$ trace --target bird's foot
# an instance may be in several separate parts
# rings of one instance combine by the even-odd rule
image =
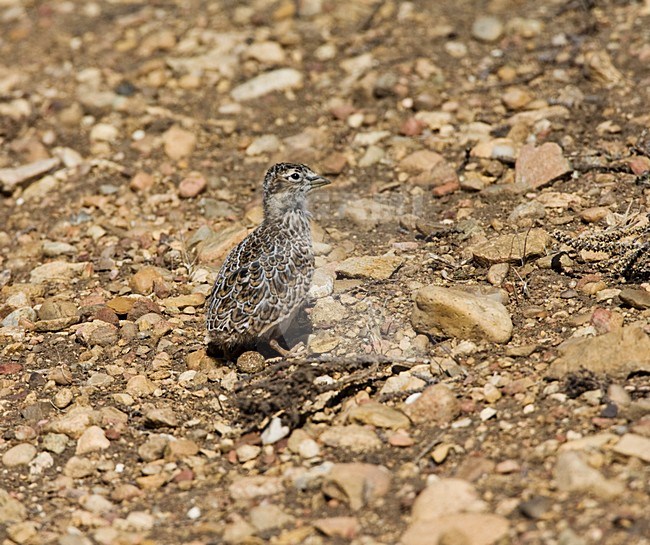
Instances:
[[[305,344],[301,342],[295,345],[289,350],[286,349],[281,346],[276,339],[271,339],[269,342],[269,346],[278,353],[285,358],[293,358],[306,350]]]

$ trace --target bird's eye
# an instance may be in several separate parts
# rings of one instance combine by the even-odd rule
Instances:
[[[300,174],[296,172],[293,172],[289,177],[290,179],[295,181],[299,181],[301,178]]]

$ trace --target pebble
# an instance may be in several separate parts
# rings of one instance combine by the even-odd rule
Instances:
[[[214,263],[224,258],[227,253],[247,236],[248,230],[240,224],[234,224],[216,232],[209,229],[205,237],[195,245],[199,263]]]
[[[455,395],[450,388],[443,384],[437,384],[427,387],[415,401],[404,406],[403,410],[413,423],[418,424],[430,423],[443,424],[449,423],[460,414],[460,404]]]
[[[138,454],[141,459],[146,462],[157,460],[163,457],[169,439],[160,435],[154,434],[149,436],[145,442],[138,447]]]
[[[538,19],[518,17],[511,17],[506,24],[506,30],[517,34],[525,38],[531,38],[538,35],[542,32],[544,25],[542,21]]]
[[[353,422],[370,425],[381,428],[386,428],[395,430],[400,429],[407,429],[410,425],[410,420],[405,414],[398,410],[377,402],[370,401],[351,408],[348,414],[348,418]]]
[[[163,285],[165,281],[165,277],[169,274],[167,270],[158,267],[146,266],[138,270],[130,279],[129,284],[134,293],[144,295],[148,295],[152,293],[157,285]]]
[[[139,193],[149,191],[154,185],[155,181],[154,177],[150,174],[146,172],[140,171],[135,174],[131,180],[129,184],[130,189],[135,192]]]
[[[315,528],[324,534],[329,537],[336,537],[348,540],[353,540],[358,534],[361,528],[357,517],[341,516],[337,517],[332,517],[317,519],[312,522]]]
[[[486,421],[494,417],[497,413],[496,409],[495,409],[491,407],[487,407],[483,409],[480,411],[479,416],[482,421]]]
[[[27,518],[27,510],[23,504],[5,489],[0,488],[0,524],[14,523],[22,521]]]
[[[325,477],[322,487],[323,492],[326,496],[347,502],[353,511],[357,511],[366,506],[371,505],[378,499],[386,495],[390,489],[391,481],[391,473],[383,466],[361,463],[342,463],[333,465],[330,471]]]
[[[546,496],[534,496],[528,500],[521,502],[518,507],[519,511],[525,516],[530,519],[535,520],[544,518],[552,507],[553,503],[552,499]]]
[[[614,452],[627,456],[637,457],[647,463],[650,463],[650,438],[632,433],[625,433],[613,448]]]
[[[5,467],[14,467],[28,464],[33,460],[37,453],[36,447],[28,443],[22,443],[17,445],[16,445],[5,452],[2,457],[2,462]]]
[[[338,301],[331,296],[318,299],[311,311],[310,317],[314,327],[319,328],[330,328],[348,316],[348,310]]]
[[[186,516],[191,520],[195,520],[199,519],[202,513],[201,509],[199,507],[195,506],[194,506],[187,511]]]
[[[420,493],[413,503],[412,512],[413,520],[418,522],[434,520],[442,516],[463,512],[482,512],[487,510],[487,504],[481,499],[474,486],[465,480],[454,478],[442,478],[432,482]]]
[[[77,307],[73,302],[54,299],[51,298],[44,301],[38,311],[38,316],[39,320],[56,320],[56,319],[72,317],[78,315]]]
[[[270,444],[274,444],[288,435],[290,431],[289,427],[283,425],[281,419],[278,417],[273,417],[265,429],[261,432],[261,440],[264,445]]]
[[[395,256],[364,256],[360,257],[351,257],[336,266],[336,271],[337,275],[343,278],[358,278],[363,279],[386,280],[390,278],[394,273],[404,262],[403,258]]]
[[[82,274],[90,264],[85,262],[71,263],[63,261],[53,261],[36,267],[30,273],[30,281],[36,284],[50,282],[67,282]]]
[[[174,410],[170,408],[153,408],[147,411],[146,411],[144,415],[147,426],[155,428],[160,427],[176,427],[179,425],[179,421]],[[150,391],[150,387],[145,385],[146,391]],[[135,397],[141,397],[136,392]],[[137,389],[141,392],[141,387]]]
[[[531,144],[524,145],[520,151],[515,164],[515,191],[525,192],[543,187],[555,179],[571,171],[570,163],[563,155],[562,150],[558,144],[551,142],[547,142],[538,147]]]
[[[254,445],[244,444],[236,449],[237,458],[240,463],[244,463],[248,461],[252,460],[258,457],[262,450],[260,446]]]
[[[503,304],[485,296],[476,296],[460,290],[435,286],[427,286],[417,291],[415,295],[415,301],[411,317],[413,328],[418,332],[440,336],[451,336],[473,340],[487,340],[500,343],[504,343],[510,340],[513,330],[513,325],[509,313]]]
[[[207,180],[200,172],[192,171],[179,182],[178,191],[179,197],[184,198],[193,198],[204,192],[207,187]]]
[[[507,263],[495,263],[497,264],[491,265],[487,273],[486,277],[489,283],[497,287],[500,287],[508,276],[510,272],[510,265]]]
[[[317,268],[314,273],[308,296],[313,299],[318,299],[329,296],[333,293],[334,283],[336,276],[334,272],[327,268]]]
[[[618,496],[625,491],[625,483],[612,479],[607,479],[596,469],[588,465],[583,455],[577,451],[567,451],[559,454],[557,460],[554,471],[554,475],[557,486],[561,490],[569,491],[588,492],[605,499]]]
[[[56,392],[52,398],[52,403],[55,407],[59,409],[63,409],[69,405],[70,405],[73,400],[73,394],[71,390],[67,388],[62,388]]]
[[[618,407],[626,407],[630,405],[632,401],[630,394],[628,393],[622,385],[614,383],[609,385],[607,392],[607,396],[611,402],[615,403]]]
[[[59,184],[59,180],[53,176],[48,175],[32,183],[27,187],[25,189],[22,194],[22,198],[25,202],[40,200],[58,188]]]
[[[184,158],[190,156],[193,152],[196,145],[197,138],[193,133],[178,126],[174,125],[162,134],[162,138],[165,154],[171,159],[176,161]]]
[[[233,500],[249,500],[262,497],[266,497],[276,495],[284,492],[284,488],[281,477],[260,475],[250,476],[239,477],[228,487],[228,491]]]
[[[496,465],[495,471],[500,474],[507,474],[519,472],[521,468],[520,464],[515,460],[504,460]]]
[[[623,75],[615,66],[607,51],[603,49],[599,49],[586,52],[584,56],[585,65],[588,75],[592,80],[604,85],[613,85],[621,82],[625,79]]]
[[[618,296],[625,304],[637,309],[642,310],[650,309],[650,291],[643,289],[625,288],[620,291]]]
[[[167,442],[165,449],[165,460],[175,461],[194,456],[199,452],[199,447],[194,441],[184,438],[174,438]]]
[[[519,226],[526,227],[531,226],[534,220],[543,219],[546,215],[546,210],[543,204],[536,200],[531,202],[524,203],[515,207],[508,217],[508,221]]]
[[[408,155],[400,161],[400,168],[408,172],[420,173],[425,172],[431,172],[435,167],[444,162],[443,156],[435,152],[427,150],[419,150]]]
[[[362,157],[359,159],[358,166],[362,168],[367,168],[380,162],[384,159],[385,155],[384,149],[380,147],[375,145],[370,145],[366,150]]]
[[[33,543],[38,534],[39,525],[35,522],[31,521],[25,521],[10,526],[6,528],[7,536],[14,542],[20,545],[29,543]]]
[[[265,532],[286,526],[294,522],[294,517],[286,513],[277,505],[270,503],[262,503],[250,509],[249,516],[250,522],[257,532]]]
[[[325,331],[320,331],[309,335],[307,345],[310,351],[316,354],[322,354],[330,352],[336,348],[340,343],[340,339],[338,335]]]
[[[42,437],[41,444],[42,448],[48,451],[52,452],[56,454],[60,454],[67,448],[69,440],[67,436],[63,434],[59,433],[47,433]]]
[[[348,164],[348,160],[346,156],[342,154],[337,152],[333,152],[322,160],[321,165],[321,170],[323,174],[328,175],[337,175],[342,173]]]
[[[78,439],[75,454],[80,455],[86,454],[88,453],[106,449],[110,446],[110,442],[106,437],[104,431],[98,426],[91,426],[86,429]]]
[[[427,384],[423,379],[416,376],[409,372],[402,372],[396,376],[392,376],[387,379],[380,391],[380,395],[391,394],[398,392],[421,391]]]
[[[94,474],[96,470],[95,465],[92,461],[85,457],[73,456],[66,462],[64,469],[64,475],[65,475],[74,479],[80,479]]]
[[[346,426],[332,426],[327,429],[319,436],[319,440],[327,446],[350,449],[352,451],[361,453],[371,451],[381,447],[382,443],[373,430],[363,426],[354,424]]]
[[[58,434],[64,434],[71,438],[78,439],[85,430],[90,426],[94,424],[100,419],[100,415],[94,410],[88,407],[76,406],[69,409],[67,413],[48,422],[46,426],[46,431]]]
[[[484,266],[489,266],[496,263],[520,263],[531,257],[546,255],[546,250],[552,245],[552,238],[547,232],[538,228],[518,233],[501,235],[497,237],[473,246],[470,249],[475,260],[480,264]]]
[[[260,62],[270,64],[282,64],[285,60],[285,53],[281,45],[276,42],[270,41],[264,41],[260,42],[255,42],[248,47],[245,53],[247,57],[252,58]]]
[[[75,246],[64,242],[57,241],[53,241],[45,240],[43,243],[43,254],[47,257],[57,257],[63,255],[71,255],[75,254],[77,250]]]
[[[36,311],[29,307],[24,307],[15,310],[10,313],[3,319],[1,323],[3,327],[21,327],[22,322],[34,322],[37,316]]]
[[[422,120],[415,117],[409,117],[401,125],[399,130],[400,134],[407,136],[416,136],[421,134],[426,127],[426,123]]]
[[[590,207],[585,209],[580,212],[580,218],[584,221],[588,223],[595,223],[600,221],[604,219],[610,212],[610,208],[602,206],[596,207]]]
[[[43,175],[60,165],[60,159],[56,158],[45,158],[14,168],[0,168],[0,182],[5,192],[11,192],[18,185],[24,182]]]
[[[628,164],[633,173],[637,176],[640,176],[650,171],[650,158],[643,156],[634,156],[628,160]]]
[[[232,89],[231,96],[236,101],[241,102],[255,99],[272,92],[293,89],[301,86],[303,79],[302,73],[292,68],[280,68],[259,75]]]
[[[401,536],[400,545],[429,545],[433,543],[449,543],[461,545],[495,545],[502,542],[509,532],[509,523],[507,519],[499,515],[482,513],[458,513],[427,521],[417,521],[409,525],[406,532]]]
[[[101,320],[94,320],[91,322],[84,323],[77,327],[75,334],[77,339],[83,344],[90,347],[96,346],[100,346],[104,347],[116,345],[119,337],[118,332],[118,328],[114,325],[105,322]]]
[[[268,134],[255,138],[253,141],[246,149],[246,155],[251,156],[257,156],[265,154],[271,154],[277,152],[281,145],[280,139],[276,135]]]
[[[520,110],[526,107],[533,99],[532,95],[525,90],[519,87],[510,87],[502,94],[501,99],[505,106],[511,110]]]
[[[598,375],[607,375],[614,378],[625,379],[629,374],[641,372],[646,373],[650,372],[650,336],[641,323],[634,323],[595,337],[570,338],[558,346],[559,357],[552,362],[546,375],[551,378],[559,378],[564,377],[568,374],[578,372],[582,369],[586,369]]]
[[[371,199],[353,199],[345,205],[343,212],[345,218],[349,220],[357,227],[365,231],[369,231],[375,228],[377,225],[393,221],[395,210],[390,206]]]
[[[112,125],[104,123],[98,123],[91,128],[90,135],[90,140],[92,141],[107,142],[111,143],[117,140],[119,136],[119,132],[117,128]]]
[[[504,30],[504,24],[496,17],[483,15],[475,19],[472,25],[471,32],[473,37],[480,41],[489,43],[497,41],[502,35]]]

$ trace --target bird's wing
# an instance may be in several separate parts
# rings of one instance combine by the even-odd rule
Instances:
[[[311,254],[308,247],[303,247],[288,239],[271,241],[265,237],[261,237],[254,241],[258,244],[240,245],[236,257],[229,256],[222,269],[212,291],[208,312],[208,329],[212,331],[233,331],[257,336],[284,319],[302,302],[309,288],[311,280]]]

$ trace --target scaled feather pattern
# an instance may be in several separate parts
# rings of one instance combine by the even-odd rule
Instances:
[[[304,165],[280,162],[268,170],[264,182],[264,218],[262,223],[229,253],[220,270],[208,300],[207,327],[209,342],[225,352],[252,347],[259,340],[268,340],[282,334],[301,305],[305,302],[314,272],[314,261],[309,213],[306,207],[307,192],[330,182]]]

